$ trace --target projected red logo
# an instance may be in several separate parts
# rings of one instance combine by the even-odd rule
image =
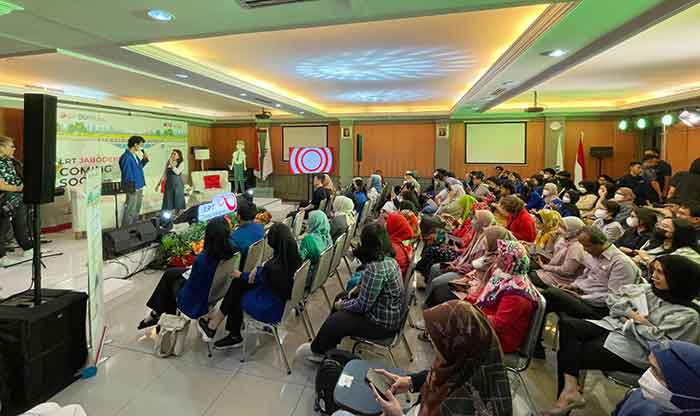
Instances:
[[[300,174],[330,173],[333,169],[333,156],[331,148],[327,147],[294,147],[290,149],[290,156],[289,160],[290,172],[295,175]]]

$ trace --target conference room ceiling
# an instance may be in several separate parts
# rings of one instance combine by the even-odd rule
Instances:
[[[650,84],[682,88],[682,95],[694,94],[691,69],[682,72],[683,88],[674,83],[673,65],[680,65],[680,44],[695,50],[690,21],[673,19],[661,24],[673,28],[658,33],[661,38],[671,39],[670,31],[687,37],[654,60],[638,61],[636,55],[651,56],[642,48],[620,49],[617,55],[598,54],[677,14],[700,0],[569,1],[489,0],[316,0],[251,10],[242,8],[237,0],[154,0],[147,2],[132,0],[74,0],[68,1],[12,0],[24,9],[0,16],[0,94],[42,90],[57,93],[62,100],[164,112],[219,121],[253,120],[260,107],[273,110],[274,119],[433,117],[473,117],[491,109],[510,111],[526,106],[533,88],[542,89],[542,101],[571,103],[597,100],[634,106],[629,97],[645,97]],[[170,22],[157,22],[146,17],[147,9],[166,9],[176,17]],[[656,82],[653,69],[666,59],[677,59],[663,71],[664,82]],[[602,70],[601,65],[625,70],[627,64],[637,69],[623,77],[618,69]],[[564,48],[564,56],[543,56],[542,52]],[[687,69],[697,65],[695,58],[687,58]],[[585,106],[567,105],[568,110],[589,109]],[[660,48],[665,41],[647,42]]]

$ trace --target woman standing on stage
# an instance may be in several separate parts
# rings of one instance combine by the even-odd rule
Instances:
[[[163,177],[159,183],[158,188],[164,180],[163,200],[162,205],[162,211],[174,211],[175,216],[181,210],[185,209],[184,183],[181,176],[184,169],[182,152],[178,149],[174,149],[171,154],[166,164]]]

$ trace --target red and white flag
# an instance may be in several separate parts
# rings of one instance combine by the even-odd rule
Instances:
[[[579,141],[576,159],[574,169],[574,183],[577,184],[581,182],[586,177],[585,166],[584,150],[583,145],[583,132],[579,140]]]

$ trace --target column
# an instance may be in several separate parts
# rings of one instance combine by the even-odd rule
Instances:
[[[340,186],[347,186],[351,181],[353,177],[354,155],[354,124],[353,120],[346,120],[340,119],[340,133],[339,148],[337,153],[338,173],[340,177]]]

